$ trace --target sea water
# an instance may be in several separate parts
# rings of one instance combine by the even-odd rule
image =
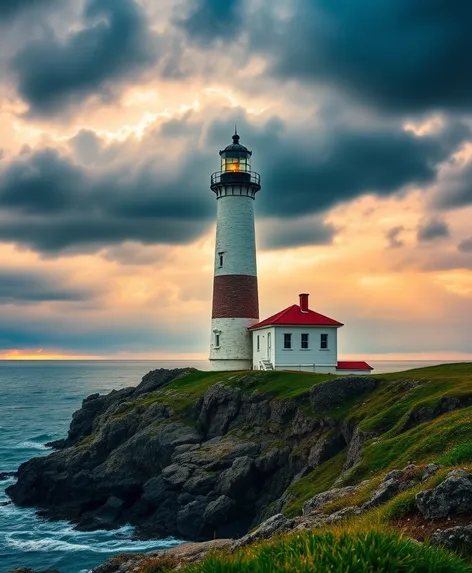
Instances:
[[[44,444],[66,436],[72,413],[80,407],[83,398],[94,393],[107,393],[112,390],[137,385],[148,371],[161,367],[170,368],[191,366],[204,370],[209,368],[209,362],[119,361],[76,361],[18,362],[0,361],[0,472],[15,472],[21,463],[33,457],[50,453]],[[56,569],[63,573],[83,573],[114,555],[125,552],[139,552],[164,548],[177,544],[179,540],[134,541],[132,527],[126,527],[113,531],[78,532],[67,522],[46,521],[36,516],[34,509],[18,508],[9,502],[4,490],[15,480],[0,481],[0,573],[4,573],[14,567],[30,567],[37,570]],[[440,363],[423,361],[391,362],[372,362],[376,372],[397,371]]]

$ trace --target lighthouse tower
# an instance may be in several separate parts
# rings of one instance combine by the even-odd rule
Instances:
[[[260,175],[251,171],[250,163],[252,152],[239,143],[240,136],[235,132],[232,143],[219,153],[221,157],[221,171],[214,173],[211,177],[211,189],[217,196],[217,225],[215,254],[210,361],[213,370],[242,370],[251,369],[253,360],[252,337],[248,328],[258,322],[259,311],[254,220],[254,201],[256,194],[260,189]]]

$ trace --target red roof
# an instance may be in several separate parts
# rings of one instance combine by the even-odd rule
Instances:
[[[272,325],[310,326],[320,326],[341,327],[343,324],[335,320],[310,310],[304,311],[302,312],[299,305],[292,305],[286,309],[250,327],[249,330],[252,330]]]
[[[363,361],[338,361],[336,370],[373,370],[373,367],[372,367],[365,362]]]

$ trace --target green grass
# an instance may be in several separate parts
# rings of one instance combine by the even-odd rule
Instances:
[[[443,465],[449,466],[472,462],[472,440],[466,440],[456,445],[451,447],[446,451],[441,456],[437,458],[437,463]]]
[[[218,383],[222,383],[228,386],[240,388],[245,393],[251,393],[255,391],[263,392],[280,399],[289,399],[306,393],[316,384],[329,380],[333,376],[328,374],[324,375],[301,372],[259,371],[250,371],[246,372],[218,372],[214,373],[204,372],[194,372],[167,385],[164,390],[176,390],[195,395],[202,396],[211,385]]]
[[[472,567],[464,560],[445,551],[414,543],[392,533],[376,531],[363,532],[347,531],[339,534],[332,532],[305,532],[254,546],[250,546],[232,554],[209,556],[202,564],[188,566],[184,569],[185,573],[340,573],[472,573]]]
[[[460,451],[465,456],[468,448],[457,449],[460,444],[467,443],[472,433],[472,406],[464,409],[452,411],[433,420],[419,425],[404,433],[391,437],[384,437],[366,443],[361,463],[354,467],[346,479],[346,483],[356,483],[380,471],[404,467],[410,461],[416,464],[440,461],[447,454]]]
[[[137,408],[145,408],[157,403],[169,406],[175,414],[187,414],[196,401],[204,396],[207,391],[215,384],[222,384],[239,389],[245,394],[250,394],[254,392],[261,392],[282,400],[286,400],[301,397],[306,397],[306,405],[309,410],[308,392],[310,388],[329,379],[334,376],[299,372],[258,371],[230,372],[205,372],[197,371],[189,374],[172,382],[161,389],[153,392],[130,403],[127,408],[114,415],[116,417],[124,417]]]

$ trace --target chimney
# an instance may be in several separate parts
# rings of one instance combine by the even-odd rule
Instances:
[[[301,312],[308,312],[309,310],[308,302],[309,294],[301,294],[299,295],[300,299],[300,308]]]

